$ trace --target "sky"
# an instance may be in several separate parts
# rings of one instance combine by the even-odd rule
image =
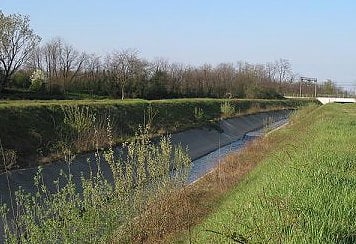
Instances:
[[[103,56],[113,50],[131,48],[139,50],[142,57],[150,59],[164,57],[170,61],[194,65],[209,63],[214,65],[223,62],[234,63],[240,61],[259,63],[272,62],[281,58],[290,60],[294,71],[303,76],[316,77],[321,82],[327,79],[333,80],[340,86],[356,89],[356,1],[352,0],[188,0],[31,0],[0,0],[0,10],[7,14],[18,13],[30,16],[31,26],[42,38],[42,42],[46,42],[56,37],[60,37],[78,49]]]

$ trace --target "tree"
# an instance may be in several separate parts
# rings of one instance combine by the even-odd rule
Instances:
[[[29,25],[30,21],[29,17],[19,14],[13,14],[6,16],[0,10],[0,68],[3,72],[0,82],[0,93],[10,80],[12,75],[16,72],[23,63],[27,61],[29,57],[31,52],[36,48],[41,39],[38,35],[36,35]]]
[[[279,83],[281,83],[286,80],[291,73],[291,66],[290,62],[286,59],[280,59],[280,60],[276,62],[276,64],[278,75]]]
[[[148,82],[144,96],[144,98],[149,99],[158,99],[167,98],[167,90],[164,84],[166,83],[169,78],[168,72],[157,69],[154,75],[153,76]]]
[[[337,89],[336,85],[335,84],[332,80],[328,79],[323,83],[323,92],[328,95],[333,95]]]
[[[265,69],[267,77],[269,80],[270,81],[274,81],[275,79],[275,78],[277,71],[278,67],[277,67],[276,63],[268,62],[267,64],[266,62]]]
[[[30,78],[31,82],[30,90],[38,92],[39,91],[43,88],[44,80],[45,80],[45,76],[43,71],[39,69],[38,69],[34,71]]]
[[[125,99],[125,89],[129,82],[139,78],[142,76],[144,64],[139,58],[137,50],[125,49],[127,50],[116,51],[107,57],[107,67],[112,73],[116,83],[120,86],[121,94],[121,99]]]

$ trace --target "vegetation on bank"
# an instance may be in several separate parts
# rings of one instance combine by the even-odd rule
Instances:
[[[196,243],[228,243],[232,242],[243,243],[251,242],[256,243],[354,243],[356,239],[356,152],[356,105],[329,104],[316,109],[309,108],[297,113],[287,128],[277,131],[262,140],[261,149],[256,151],[248,157],[243,157],[247,152],[228,159],[236,163],[241,163],[241,157],[245,158],[244,164],[255,164],[254,160],[262,162],[238,184],[220,201],[215,201],[215,211],[193,230],[186,234],[184,240]],[[222,167],[222,171],[217,170],[216,175],[220,175],[220,181],[224,182],[231,174]],[[261,153],[267,153],[263,156],[257,156]],[[274,150],[265,150],[270,147]]]
[[[14,165],[8,165],[8,168],[25,167],[40,158],[45,161],[51,159],[46,156],[60,156],[64,149],[70,148],[73,153],[95,149],[95,145],[92,139],[92,128],[95,124],[97,130],[105,135],[105,122],[109,115],[112,123],[114,143],[122,142],[134,135],[140,125],[151,124],[150,131],[151,135],[155,135],[173,132],[197,126],[205,125],[221,117],[230,117],[245,113],[287,108],[294,108],[316,101],[306,100],[246,100],[224,99],[183,99],[150,101],[144,100],[71,100],[27,101],[23,100],[13,101],[0,101],[0,137],[3,148],[16,152],[18,164]],[[104,135],[99,142],[99,147],[104,147],[109,144]],[[95,114],[95,118],[89,115]]]
[[[134,140],[124,145],[123,149],[124,153],[118,157],[114,155],[112,147],[104,152],[104,160],[97,151],[90,173],[81,172],[81,176],[71,173],[71,158],[68,157],[68,170],[64,170],[52,181],[46,183],[40,166],[34,178],[34,188],[38,189],[32,194],[27,192],[28,188],[21,188],[13,193],[14,200],[6,205],[1,203],[0,212],[1,222],[0,226],[1,240],[7,243],[105,243],[109,242],[114,234],[120,236],[119,243],[127,243],[137,235],[137,231],[132,226],[133,221],[141,221],[141,216],[156,199],[179,189],[185,184],[191,161],[185,150],[181,147],[172,145],[169,136],[161,138],[158,143],[151,143],[147,129],[141,128]],[[102,171],[103,161],[110,167],[112,173],[109,177]],[[111,128],[108,124],[107,131],[109,141],[111,138]],[[95,142],[101,139],[96,132],[92,138]],[[4,156],[0,149],[0,156]]]
[[[41,202],[17,192],[20,207],[26,215],[19,217],[15,223],[3,217],[11,226],[7,231],[8,241],[42,240],[46,239],[57,240],[98,242],[96,241],[151,243],[177,241],[199,243],[257,242],[326,243],[353,243],[355,239],[355,177],[355,127],[356,107],[352,105],[331,104],[320,107],[313,106],[296,113],[288,126],[252,143],[240,153],[228,157],[217,169],[194,184],[180,188],[184,180],[184,174],[177,178],[177,184],[169,185],[167,180],[162,186],[157,180],[158,187],[153,195],[147,195],[144,187],[119,187],[128,184],[135,184],[135,177],[127,181],[118,181],[118,189],[112,187],[94,169],[91,181],[82,180],[82,185],[87,195],[84,201],[74,190],[70,177],[63,175],[61,182],[69,182],[56,196],[47,195],[46,186],[37,188],[46,201]],[[167,162],[157,167],[150,168],[154,175],[166,175],[173,155],[177,163],[184,161],[185,168],[189,163],[184,151],[173,149],[165,138],[158,147],[148,143],[147,131],[129,145],[132,154],[116,165],[126,165],[125,160],[134,160],[140,169],[145,169],[145,162],[151,162],[153,166],[160,162]],[[140,186],[150,181],[150,177],[145,170],[132,170],[141,174]],[[110,163],[112,159],[110,149],[105,159]],[[121,166],[112,171],[125,174]],[[135,198],[130,198],[130,189],[135,190]],[[120,205],[121,200],[123,196],[128,205]],[[173,237],[179,232],[184,234],[177,239]],[[220,104],[227,111],[231,111],[226,104]],[[35,184],[42,184],[39,176]],[[126,194],[120,195],[120,190],[125,189]],[[61,213],[57,218],[52,211]],[[67,204],[60,205],[64,198]],[[107,135],[112,134],[109,128]]]

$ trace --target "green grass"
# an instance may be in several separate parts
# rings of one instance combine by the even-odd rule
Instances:
[[[192,235],[193,243],[229,243],[233,242],[270,243],[356,243],[356,237],[356,106],[352,104],[345,105],[337,104],[329,104],[319,108],[309,109],[297,113],[288,127],[269,135],[270,139],[276,143],[276,147],[273,153],[268,154],[265,160],[261,163],[219,203],[215,212],[206,218],[203,222],[194,229]]]
[[[1,93],[0,94],[0,99],[13,100],[44,100],[51,99],[49,100],[55,99],[66,100],[66,99],[70,100],[74,99],[78,100],[79,99],[105,99],[109,97],[107,96],[97,95],[91,94],[91,91],[86,91],[86,93],[82,92],[73,92],[57,93],[55,94],[31,91],[27,89],[17,88],[7,88]]]
[[[66,111],[69,107],[88,108],[90,113],[97,115],[103,122],[109,115],[113,125],[114,142],[118,143],[132,137],[139,126],[148,123],[152,124],[151,131],[153,135],[176,132],[189,128],[201,126],[221,117],[221,104],[228,101],[236,112],[233,116],[243,113],[285,108],[295,108],[310,103],[310,101],[292,100],[287,99],[281,100],[237,100],[215,99],[179,99],[150,101],[137,99],[129,100],[100,99],[102,100],[6,100],[0,101],[0,139],[4,148],[14,150],[18,153],[19,167],[23,167],[34,162],[36,159],[58,154],[63,144],[76,144],[68,134],[68,127],[63,123]],[[76,146],[73,152],[81,152],[91,148],[86,144],[83,148]],[[105,147],[104,141],[99,147]],[[199,117],[195,112],[199,110]],[[82,136],[80,140],[86,140]],[[89,136],[87,141],[91,141]]]

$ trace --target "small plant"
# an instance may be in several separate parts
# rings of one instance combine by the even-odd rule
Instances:
[[[220,107],[221,113],[224,118],[233,116],[236,113],[235,108],[230,102],[226,101],[226,102],[221,103]]]
[[[72,132],[79,135],[86,132],[92,129],[93,127],[93,123],[95,119],[95,116],[89,111],[89,107],[68,106],[66,107],[62,107],[62,109],[64,113],[64,124],[71,128]]]
[[[196,107],[194,109],[194,117],[197,122],[198,120],[198,122],[203,120],[204,118],[204,112],[202,108]]]
[[[0,161],[2,161],[2,163],[0,166],[0,170],[1,172],[9,170],[15,168],[17,160],[17,154],[15,150],[11,149],[2,149],[2,146],[1,148],[1,157]]]
[[[30,88],[30,90],[35,91],[39,91],[43,88],[45,77],[45,75],[43,71],[39,69],[36,69],[32,74],[30,78],[31,83]]]
[[[72,148],[75,151],[84,151],[91,150],[95,149],[95,144],[93,143],[94,133],[96,133],[95,136],[99,138],[101,147],[108,145],[108,137],[106,128],[106,124],[107,116],[94,114],[90,108],[86,106],[62,106],[62,110],[64,115],[63,122],[63,126],[57,130],[61,139],[57,144],[61,149],[63,146]],[[111,133],[114,133],[113,129]]]
[[[155,120],[158,114],[158,111],[154,110],[152,105],[150,104],[149,103],[147,110],[145,111],[144,118],[144,124],[147,129],[151,132],[154,130]]]
[[[275,119],[273,117],[269,116],[269,117],[263,120],[263,126],[265,133],[266,133],[271,130],[271,128],[273,124],[275,121]]]

